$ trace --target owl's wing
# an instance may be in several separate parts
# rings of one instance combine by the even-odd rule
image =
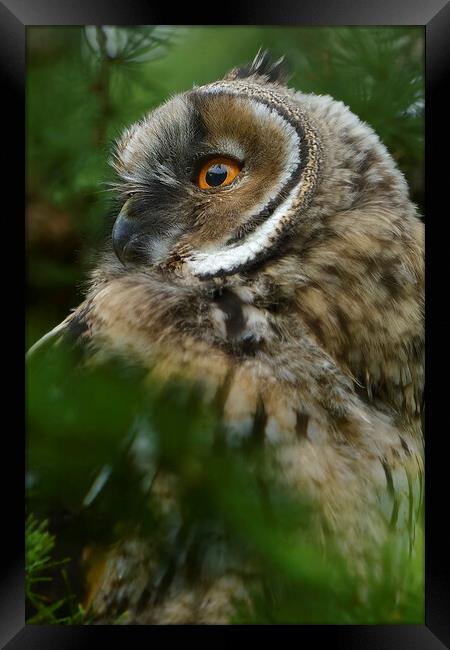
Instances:
[[[46,348],[50,345],[57,345],[61,340],[65,332],[69,326],[69,320],[71,316],[69,316],[44,335],[30,347],[26,354],[26,360],[31,361],[38,352]]]
[[[87,300],[82,303],[60,323],[45,334],[29,348],[26,354],[26,359],[27,363],[32,361],[36,356],[45,350],[53,347],[57,347],[61,342],[76,344],[88,344],[90,337],[88,316],[91,302]]]

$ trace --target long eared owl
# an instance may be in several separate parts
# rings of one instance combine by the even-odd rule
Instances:
[[[258,444],[272,455],[276,472],[288,486],[313,498],[327,534],[333,535],[359,571],[365,547],[383,540],[389,528],[402,528],[411,539],[422,494],[423,442],[421,422],[423,380],[423,225],[409,196],[406,181],[375,132],[333,97],[300,93],[286,86],[283,65],[262,52],[250,66],[233,69],[223,79],[173,97],[125,131],[116,144],[112,162],[119,178],[115,188],[123,206],[114,224],[108,246],[94,270],[85,300],[52,334],[56,337],[75,331],[94,364],[115,353],[127,357],[162,383],[180,375],[200,384],[206,401],[221,393],[221,413],[226,439],[235,449],[258,432]],[[150,570],[138,590],[126,570],[145,553],[139,540],[128,540],[111,551],[89,595],[90,606],[99,619],[108,620],[119,584],[127,595],[130,623],[228,622],[234,597],[245,594],[245,580],[226,565],[211,578],[202,574],[188,584],[179,575],[152,606]],[[168,490],[163,481],[153,489]]]

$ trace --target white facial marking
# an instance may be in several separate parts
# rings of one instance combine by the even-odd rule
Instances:
[[[186,263],[189,270],[195,275],[207,275],[234,269],[247,263],[253,259],[260,253],[267,249],[275,235],[277,226],[281,224],[286,213],[293,205],[299,190],[298,185],[293,188],[284,202],[280,204],[270,217],[262,224],[241,243],[214,250],[207,253],[195,252]]]
[[[245,157],[245,151],[241,145],[235,139],[224,137],[215,139],[215,145],[220,152],[225,156],[229,156],[238,160],[243,160]]]
[[[286,213],[292,207],[301,185],[300,183],[292,189],[284,201],[279,205],[268,219],[240,243],[228,246],[218,245],[210,246],[202,251],[194,251],[186,263],[187,267],[193,274],[198,276],[215,274],[222,271],[227,272],[248,263],[269,247],[275,237]],[[284,186],[300,163],[300,138],[295,128],[274,109],[248,97],[245,105],[250,105],[259,124],[264,128],[264,124],[272,124],[276,122],[280,130],[285,136],[288,145],[286,159],[282,173],[278,182],[278,188]],[[214,94],[222,92],[239,96],[242,91],[232,88],[226,84],[218,84],[198,90],[206,94]],[[253,208],[250,216],[259,214],[278,194],[280,189],[272,189],[267,192],[262,201]],[[241,159],[243,153],[238,144],[230,141],[224,141],[227,150],[235,149]]]

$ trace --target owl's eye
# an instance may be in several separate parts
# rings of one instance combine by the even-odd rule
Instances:
[[[197,182],[198,186],[202,189],[208,189],[228,185],[234,180],[241,170],[242,165],[233,159],[225,157],[220,157],[209,160],[201,167]]]

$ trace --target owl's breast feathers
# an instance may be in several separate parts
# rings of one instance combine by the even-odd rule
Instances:
[[[404,255],[403,244],[392,242],[385,249],[383,240],[372,238],[370,254],[354,253],[350,240],[360,234],[350,227],[344,237],[342,222],[342,214],[338,223],[329,223],[328,236],[299,254],[295,250],[272,262],[255,276],[242,276],[208,282],[172,279],[159,270],[133,271],[105,262],[94,276],[92,288],[85,301],[68,320],[66,333],[84,343],[91,357],[99,362],[114,353],[141,366],[160,382],[179,375],[203,385],[205,399],[212,400],[222,394],[223,416],[233,441],[255,433],[255,419],[263,423],[266,443],[280,446],[282,457],[289,445],[299,449],[299,467],[290,470],[291,458],[282,470],[302,481],[311,468],[300,469],[308,455],[322,448],[319,464],[325,463],[324,444],[339,462],[348,444],[352,451],[346,462],[356,463],[349,473],[361,477],[362,459],[372,458],[376,468],[375,474],[385,482],[384,457],[401,458],[410,463],[404,441],[421,456],[420,412],[423,378],[422,341],[422,308],[417,298],[420,279],[420,240],[409,239],[410,257]],[[360,218],[369,222],[371,216],[361,213]]]
[[[325,283],[318,280],[321,256],[310,254],[310,263],[300,264],[295,252],[270,265],[253,281],[247,276],[209,284],[178,282],[157,271],[112,271],[108,274],[106,263],[96,275],[89,295],[68,321],[67,334],[83,345],[91,359],[99,363],[114,353],[147,369],[150,377],[161,383],[180,376],[201,384],[205,400],[217,403],[218,394],[229,443],[235,446],[254,436],[272,455],[274,469],[287,484],[315,499],[328,534],[331,530],[343,552],[351,559],[353,569],[362,573],[367,569],[367,552],[383,542],[392,530],[403,531],[399,538],[402,547],[412,546],[422,501],[423,449],[418,409],[421,399],[408,400],[409,390],[420,396],[422,379],[420,354],[411,354],[420,332],[420,317],[412,302],[410,318],[402,317],[398,305],[393,300],[391,310],[379,315],[363,287],[366,274],[351,276],[348,259],[339,263],[339,245],[334,259],[335,271],[328,270]],[[177,615],[154,607],[145,610],[142,621],[182,622],[198,618],[186,604],[173,605]],[[91,597],[94,610],[108,612],[109,568],[95,584]],[[229,593],[218,580],[211,589],[219,590],[212,602],[223,604],[211,613],[212,621],[228,615]],[[393,294],[382,280],[383,268],[396,269],[380,261],[379,292]],[[210,583],[206,580],[196,597],[204,602]],[[220,579],[234,590],[236,577],[225,575]],[[178,598],[193,599],[193,590]],[[403,309],[409,304],[407,295],[403,297]],[[397,314],[401,323],[389,323]],[[298,274],[298,283],[287,282]],[[331,236],[330,245],[340,238]]]

